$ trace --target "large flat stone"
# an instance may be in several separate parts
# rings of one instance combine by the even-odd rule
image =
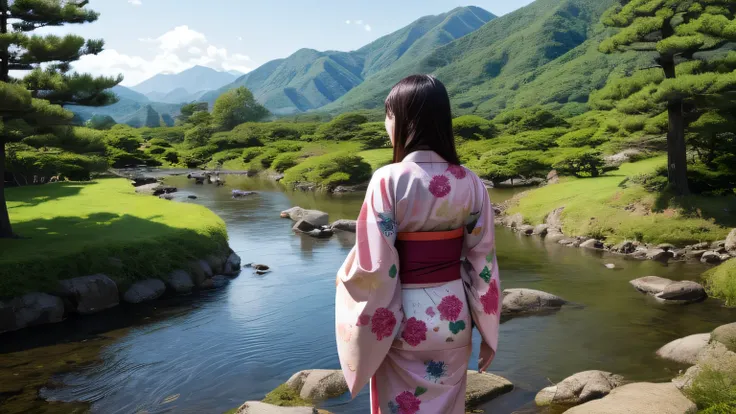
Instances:
[[[509,392],[513,390],[514,386],[511,382],[504,378],[490,373],[481,373],[469,370],[468,372],[466,392],[466,406],[471,407],[476,406]]]
[[[116,283],[104,274],[94,275],[64,280],[59,283],[59,295],[69,299],[72,303],[74,307],[74,311],[83,314],[93,314],[119,305],[119,295]]]
[[[556,385],[544,388],[535,396],[535,401],[538,406],[545,406],[554,404],[563,405],[578,405],[596,399],[602,398],[607,395],[615,388],[622,385],[624,380],[622,376],[617,375],[607,372],[594,370],[590,371],[586,371],[575,374],[565,379]]]
[[[318,414],[318,410],[312,407],[280,407],[256,401],[249,401],[244,404],[237,410],[236,414]]]
[[[707,294],[703,286],[695,282],[689,281],[681,281],[679,282],[674,282],[667,285],[661,293],[657,294],[658,299],[678,301],[687,301],[689,302],[702,300],[707,298]]]
[[[546,292],[530,289],[506,289],[503,293],[504,297],[502,307],[502,312],[504,315],[527,314],[560,309],[567,301],[555,295]]]
[[[673,282],[672,280],[656,276],[647,276],[641,278],[630,281],[630,284],[634,286],[638,290],[643,293],[654,295],[658,294],[663,292],[666,287]]]
[[[696,334],[675,340],[665,345],[655,353],[662,358],[685,364],[695,364],[699,356],[709,343],[711,336],[710,332],[705,334]]]
[[[655,384],[651,383],[633,383],[616,388],[607,396],[601,399],[592,401],[568,410],[565,414],[693,414],[697,412],[697,406],[684,396],[680,390],[672,383]]]

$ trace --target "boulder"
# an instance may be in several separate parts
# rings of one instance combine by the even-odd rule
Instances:
[[[281,218],[290,218],[291,220],[296,222],[302,220],[310,224],[315,228],[329,225],[329,219],[328,214],[317,210],[306,210],[300,207],[295,207],[281,212]]]
[[[154,177],[150,177],[140,176],[141,177],[136,177],[131,179],[131,182],[134,187],[140,187],[145,185],[158,184],[158,180]]]
[[[282,407],[256,401],[250,401],[245,403],[237,410],[235,414],[318,414],[318,409],[311,407]]]
[[[136,187],[135,192],[139,194],[150,195],[159,195],[160,193],[159,194],[155,194],[156,190],[161,186],[161,184],[157,182],[152,182],[154,183],[144,184]]]
[[[162,194],[157,197],[164,200],[166,200],[170,201],[174,199],[174,198],[173,194]]]
[[[353,233],[357,232],[356,231],[356,227],[357,223],[355,220],[348,220],[342,219],[334,222],[331,226],[332,231],[337,230]]]
[[[562,229],[563,225],[561,216],[563,211],[564,211],[564,207],[559,207],[561,208],[556,209],[547,216],[545,222],[550,228]]]
[[[698,243],[692,246],[692,250],[706,250],[709,248],[710,244],[706,242],[701,242],[703,243]]]
[[[720,254],[714,251],[706,251],[701,257],[701,262],[711,264],[717,264],[721,262]]]
[[[192,280],[195,286],[200,286],[205,280],[210,278],[215,274],[209,265],[206,260],[198,260],[190,262],[188,266],[191,271]]]
[[[313,401],[322,401],[333,398],[339,397],[349,391],[348,387],[341,370],[329,370],[314,369],[299,372],[293,375],[285,384],[299,393],[302,399]]]
[[[636,247],[636,249],[629,255],[632,257],[638,259],[646,259],[649,250],[647,248],[643,247]]]
[[[712,340],[699,354],[697,360],[697,364],[691,367],[682,375],[672,380],[673,384],[682,389],[689,388],[702,369],[706,367],[712,370],[727,373],[736,372],[736,354],[728,349],[725,345],[720,342]]]
[[[155,196],[159,196],[165,194],[171,194],[177,192],[178,190],[176,187],[163,185],[160,185],[153,189],[153,195]]]
[[[697,301],[707,299],[707,294],[703,286],[695,282],[689,281],[681,281],[679,282],[674,282],[667,285],[662,292],[656,295],[658,299],[674,301]]]
[[[312,237],[320,239],[326,239],[332,237],[334,234],[333,230],[329,229],[315,229],[306,233],[304,233]]]
[[[36,325],[59,322],[63,320],[64,312],[64,304],[61,298],[44,293],[30,293],[21,297],[13,299],[9,301],[0,301],[0,333],[17,330]]]
[[[706,253],[706,250],[690,250],[685,253],[685,257],[689,259],[693,259],[698,260]]]
[[[250,191],[241,190],[233,189],[231,193],[233,199],[235,199],[247,197],[256,194],[256,192]]]
[[[123,300],[128,303],[135,304],[154,300],[163,295],[166,289],[165,283],[158,279],[147,279],[149,280],[140,281],[133,284],[123,295]]]
[[[518,231],[523,234],[526,235],[532,235],[534,231],[534,227],[530,225],[523,225],[518,227]]]
[[[504,378],[490,373],[480,373],[476,371],[469,370],[467,373],[466,402],[466,406],[472,407],[484,403],[513,390],[514,386],[511,382]]]
[[[557,184],[559,181],[559,176],[557,171],[555,170],[551,170],[548,174],[546,178],[547,184]]]
[[[593,249],[603,249],[605,244],[601,241],[593,239],[590,239],[580,244],[580,248]]]
[[[195,200],[198,198],[196,195],[190,195],[189,194],[188,199]]]
[[[507,316],[512,315],[535,313],[559,309],[568,302],[557,296],[541,291],[529,289],[507,289],[503,291],[502,314]]]
[[[194,283],[190,274],[183,270],[175,270],[164,278],[164,282],[168,288],[175,292],[181,294],[190,293],[194,286]]]
[[[241,258],[237,254],[233,252],[228,257],[225,262],[223,273],[228,276],[235,276],[239,274],[241,267]]]
[[[654,414],[693,414],[697,412],[697,406],[684,396],[680,390],[673,384],[669,383],[658,384],[652,383],[633,383],[618,387],[612,390],[609,395],[601,399],[592,401],[568,410],[565,414],[637,414],[641,413]]]
[[[727,240],[721,240],[719,241],[711,242],[710,249],[716,251],[720,251],[720,249],[725,249],[726,241]]]
[[[618,244],[614,246],[611,250],[613,252],[623,254],[629,254],[633,253],[636,249],[632,241],[625,241],[623,242]]]
[[[579,239],[575,238],[565,238],[563,239],[558,241],[559,244],[570,247],[577,247],[581,244],[580,243]]]
[[[224,270],[224,266],[226,258],[220,255],[212,254],[204,258],[214,274],[220,274]]]
[[[546,237],[546,241],[553,243],[556,243],[562,240],[567,238],[561,231],[559,228],[549,228]]]
[[[727,252],[732,253],[736,253],[736,228],[732,230],[731,231],[727,237],[724,246]]]
[[[105,275],[101,274],[94,275],[64,280],[59,283],[59,295],[70,300],[74,311],[81,314],[93,314],[109,308],[116,307],[119,303],[119,293],[116,283],[111,279]]]
[[[711,334],[707,333],[705,334],[696,334],[675,340],[665,345],[655,352],[657,355],[662,358],[674,361],[679,363],[692,365],[697,363],[698,357],[707,346],[711,338]]]
[[[646,258],[649,260],[662,261],[667,261],[675,255],[673,253],[663,249],[655,248],[653,249],[649,249],[646,254]]]
[[[638,290],[643,293],[654,295],[662,293],[667,286],[673,283],[672,280],[655,276],[648,276],[630,281],[630,284],[634,286]]]
[[[711,340],[719,342],[723,344],[732,352],[736,352],[736,323],[730,323],[732,324],[723,325],[715,329],[711,334]]]
[[[544,388],[535,396],[535,401],[538,406],[557,405],[578,405],[596,399],[602,398],[609,394],[613,389],[622,385],[624,380],[622,376],[617,375],[607,372],[593,370],[578,373],[565,379],[559,383],[553,386]]]
[[[304,220],[300,220],[296,222],[292,228],[295,232],[306,233],[310,232],[316,229],[317,228],[313,225]]]
[[[524,224],[523,217],[521,213],[516,213],[516,214],[509,216],[504,217],[503,222],[504,225],[511,228],[516,228],[520,227]]]
[[[535,226],[533,232],[534,235],[538,235],[543,237],[547,235],[549,229],[549,225],[545,224],[542,224]]]
[[[218,275],[210,279],[206,279],[199,287],[204,290],[217,289],[221,288],[227,285],[229,281],[227,277],[222,275]]]
[[[724,253],[719,256],[722,263],[723,262],[730,260],[733,257],[729,254]],[[734,257],[736,257],[735,255]]]

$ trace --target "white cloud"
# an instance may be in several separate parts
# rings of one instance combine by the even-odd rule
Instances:
[[[142,5],[142,1],[140,0],[128,0],[128,4],[129,3],[135,6],[139,6]]]
[[[354,22],[358,25],[362,25],[363,23],[363,21],[361,20],[357,20]]]
[[[238,36],[237,39],[238,41],[242,41],[243,39],[243,37],[242,36]]]
[[[142,42],[152,44],[155,56],[151,59],[123,54],[114,49],[107,49],[96,56],[85,56],[73,65],[77,71],[101,75],[113,76],[121,73],[125,76],[124,85],[135,85],[158,73],[177,73],[196,65],[206,66],[219,70],[227,71],[234,70],[246,73],[252,70],[249,63],[251,60],[249,56],[239,53],[231,53],[226,49],[209,43],[205,35],[189,28],[188,26],[179,26],[154,39],[138,39]]]
[[[345,23],[349,25],[351,24],[351,20],[346,20]]]
[[[372,30],[371,26],[367,24],[364,27],[365,30],[369,32]]]

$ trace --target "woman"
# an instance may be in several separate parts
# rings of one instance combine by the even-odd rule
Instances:
[[[432,76],[414,75],[403,80],[394,87],[386,100],[386,127],[393,146],[394,163],[378,170],[373,176],[357,221],[356,245],[338,272],[336,302],[336,332],[340,362],[353,398],[370,381],[372,414],[464,413],[467,364],[471,353],[471,326],[478,327],[482,337],[479,371],[486,371],[496,353],[501,308],[499,279],[494,246],[493,212],[486,188],[477,176],[460,165],[454,144],[450,103],[445,86]]]

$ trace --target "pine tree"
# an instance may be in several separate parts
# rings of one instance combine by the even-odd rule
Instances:
[[[676,66],[680,63],[699,59],[697,53],[718,50],[730,41],[736,40],[736,23],[733,16],[736,11],[736,0],[620,0],[620,4],[616,5],[604,15],[602,21],[606,26],[621,28],[619,32],[602,42],[599,49],[605,53],[627,50],[658,53],[657,64],[664,71],[666,87],[676,92],[662,95],[666,101],[669,121],[668,144],[668,170],[669,182],[678,194],[685,195],[689,193],[687,177],[687,165],[683,103],[685,99],[699,91],[684,91],[678,87],[675,81],[678,77]]]
[[[61,0],[0,0],[0,238],[14,237],[4,196],[6,143],[19,140],[32,133],[43,132],[56,125],[68,124],[74,115],[61,107],[70,104],[92,106],[98,106],[114,103],[117,99],[114,94],[106,90],[118,84],[123,78],[94,77],[84,74],[70,73],[71,63],[85,55],[101,53],[104,44],[103,40],[86,40],[78,36],[31,35],[31,32],[43,27],[94,22],[98,17],[97,13],[85,8],[89,1]],[[22,79],[12,79],[9,71],[32,71]]]

